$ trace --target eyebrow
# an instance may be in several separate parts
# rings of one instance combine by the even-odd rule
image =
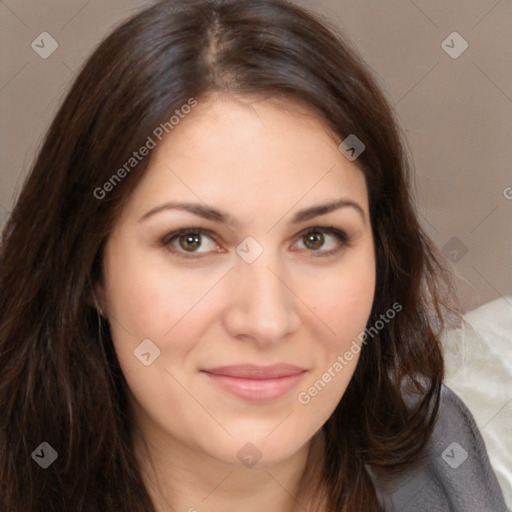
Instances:
[[[229,226],[235,226],[239,224],[232,215],[222,210],[216,209],[200,203],[176,202],[167,202],[150,210],[142,216],[138,221],[141,222],[156,214],[164,211],[176,209],[189,212],[197,216],[211,221],[225,224]],[[366,216],[362,207],[357,203],[351,200],[344,199],[340,199],[304,209],[297,212],[291,220],[291,224],[297,224],[309,220],[318,216],[325,215],[339,209],[348,207],[357,211],[366,223]]]

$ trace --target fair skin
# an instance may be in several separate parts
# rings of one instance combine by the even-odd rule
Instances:
[[[135,452],[157,511],[258,511],[290,512],[306,508],[305,486],[300,481],[306,470],[306,460],[313,443],[321,439],[321,428],[343,396],[357,363],[357,354],[306,405],[298,400],[299,393],[311,387],[364,330],[371,310],[375,287],[375,258],[366,185],[362,172],[341,153],[324,125],[312,112],[291,101],[232,98],[218,95],[205,99],[155,148],[149,169],[130,198],[105,248],[103,284],[96,290],[110,325],[115,350],[130,390],[130,400],[136,425]],[[232,365],[250,364],[264,367],[284,362],[302,369],[290,389],[273,398],[241,397],[229,391],[203,370]],[[233,222],[206,219],[184,209],[157,207],[177,202],[209,207],[229,214]],[[146,367],[133,353],[145,338],[158,347],[161,355]],[[342,200],[341,206],[310,218],[295,218],[299,211]],[[316,229],[306,236],[308,228],[332,226],[348,235],[348,245],[328,231]],[[191,228],[190,234],[170,239],[168,235],[181,228]],[[261,458],[250,468],[238,453]],[[250,235],[258,245],[242,245],[242,253],[236,249]],[[242,255],[254,256],[260,246],[264,251],[251,263]],[[198,227],[208,231],[197,235]]]

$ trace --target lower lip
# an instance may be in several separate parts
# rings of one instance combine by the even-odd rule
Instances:
[[[235,377],[231,377],[204,372],[225,390],[242,399],[257,402],[262,402],[275,400],[282,397],[292,390],[298,383],[304,372],[299,374],[285,377],[266,379],[252,379]]]

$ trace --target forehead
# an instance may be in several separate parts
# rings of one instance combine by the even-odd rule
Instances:
[[[367,208],[366,186],[363,174],[355,164],[346,159],[340,151],[334,134],[312,109],[289,99],[236,98],[216,95],[199,102],[192,112],[183,118],[153,151],[151,163],[134,198],[138,209],[147,207],[149,202],[176,200],[194,200],[225,209],[236,201],[236,209],[254,213],[254,208],[275,210],[290,209],[296,203],[301,202],[301,206],[342,198],[357,200]]]
[[[258,153],[260,149],[272,150],[271,156],[283,155],[291,159],[296,155],[311,153],[318,154],[332,151],[333,145],[337,145],[336,136],[321,119],[314,109],[291,98],[281,97],[262,98],[251,96],[230,96],[222,94],[212,94],[200,101],[194,110],[181,121],[179,126],[174,129],[162,146],[178,154],[182,151],[190,154],[191,150],[208,151],[217,159],[254,154],[263,159],[265,154]],[[222,150],[229,150],[227,154],[222,154]],[[160,153],[166,152],[163,148]]]

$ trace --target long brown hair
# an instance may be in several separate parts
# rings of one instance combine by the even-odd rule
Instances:
[[[369,326],[373,326],[397,302],[403,309],[363,346],[357,369],[339,405],[324,426],[326,445],[323,473],[330,512],[373,512],[377,507],[376,495],[367,467],[389,476],[418,460],[434,426],[444,368],[437,334],[442,322],[442,283],[446,282],[437,254],[419,224],[410,193],[410,168],[392,110],[368,69],[347,40],[327,22],[285,0],[165,0],[153,6],[121,25],[101,44],[86,63],[56,115],[5,228],[0,253],[0,508],[14,512],[63,510],[117,512],[150,512],[154,509],[131,450],[132,419],[128,409],[127,386],[114,354],[108,324],[95,309],[92,290],[100,275],[103,247],[125,202],[144,175],[151,158],[144,159],[105,193],[97,192],[174,112],[193,99],[200,101],[216,90],[229,94],[293,98],[311,107],[340,140],[354,133],[366,147],[356,162],[366,177],[377,258],[377,285]],[[59,453],[56,462],[43,470],[30,456],[45,441]],[[404,397],[407,390],[417,392],[418,399],[407,404]]]

